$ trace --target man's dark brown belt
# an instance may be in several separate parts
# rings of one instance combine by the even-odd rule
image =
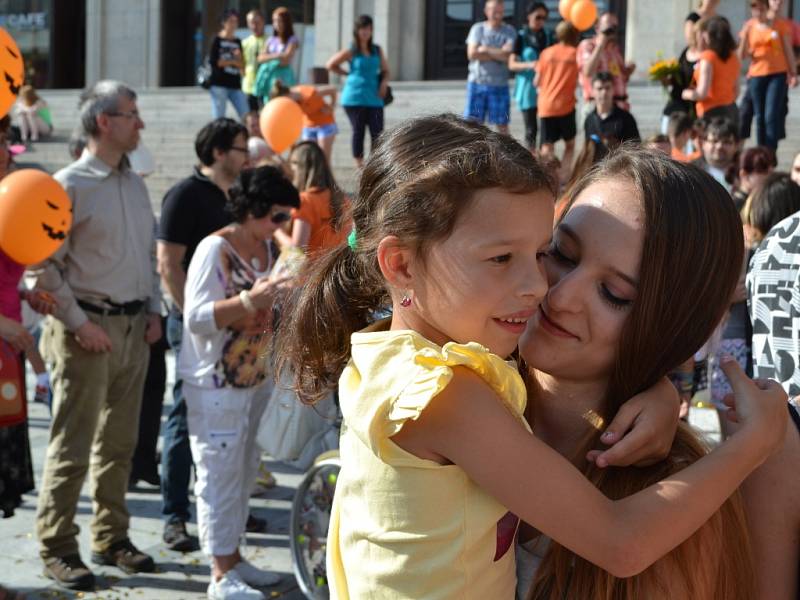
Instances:
[[[100,307],[90,303],[81,300],[77,300],[77,304],[84,310],[90,312],[107,316],[114,316],[123,315],[130,316],[138,314],[143,310],[145,303],[140,300],[119,304],[106,300],[105,302],[111,307]]]

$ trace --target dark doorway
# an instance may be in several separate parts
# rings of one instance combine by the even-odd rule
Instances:
[[[425,78],[430,80],[453,79],[465,79],[467,75],[466,38],[473,23],[484,20],[483,7],[486,0],[428,0],[426,7],[426,51]],[[618,15],[620,23],[619,38],[624,45],[627,0],[597,0],[598,12],[609,10]],[[504,4],[505,8],[505,21],[518,29],[525,20],[525,0],[506,0]],[[554,28],[561,18],[558,11],[559,0],[544,0],[549,10],[548,27]],[[592,35],[591,29],[584,35]]]
[[[197,14],[194,0],[170,0],[161,3],[161,57],[160,86],[191,86],[195,84],[195,36],[198,29]]]
[[[54,1],[52,5],[52,12],[53,16],[51,34],[50,68],[48,72],[48,87],[57,88],[83,88],[85,84],[86,21],[86,5],[85,0],[78,0],[70,3]]]

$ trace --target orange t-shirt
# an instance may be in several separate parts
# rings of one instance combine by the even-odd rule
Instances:
[[[346,238],[351,228],[349,223],[344,224],[339,231],[335,231],[331,225],[332,214],[331,207],[331,191],[327,189],[313,188],[300,193],[300,207],[292,211],[293,218],[302,220],[310,224],[311,228],[307,249],[309,255],[336,246]],[[343,206],[343,211],[347,206]]]
[[[299,85],[296,86],[301,98],[299,103],[304,114],[303,127],[318,127],[335,123],[333,112],[330,107],[312,85]]]
[[[537,111],[539,117],[556,117],[568,115],[575,109],[576,101],[575,91],[579,73],[576,56],[577,48],[561,43],[546,48],[541,54],[537,63],[538,81],[538,90]]]
[[[671,158],[677,161],[685,163],[689,163],[693,161],[702,156],[702,152],[698,149],[690,154],[686,154],[678,148],[673,147],[671,150]]]
[[[700,56],[700,61],[707,61],[711,63],[712,69],[712,78],[707,97],[696,103],[696,110],[698,117],[702,117],[707,111],[719,106],[726,106],[735,102],[738,94],[737,83],[741,65],[739,60],[732,51],[726,61],[722,61],[719,55],[713,50],[704,50]],[[699,66],[695,70],[693,78],[696,85],[699,76]]]
[[[752,59],[748,72],[748,77],[764,76],[788,71],[783,45],[783,36],[791,33],[791,25],[786,19],[774,19],[772,26],[751,19],[752,23],[748,31],[747,40]]]

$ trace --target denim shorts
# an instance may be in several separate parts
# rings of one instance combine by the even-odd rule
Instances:
[[[314,127],[303,127],[302,132],[302,141],[315,141],[319,138],[325,138],[338,134],[338,127],[335,122],[330,124]]]
[[[496,86],[485,85],[468,82],[467,87],[467,97],[464,117],[482,123],[486,121],[493,125],[507,125],[510,119],[509,115],[510,107],[510,95],[508,85]]]

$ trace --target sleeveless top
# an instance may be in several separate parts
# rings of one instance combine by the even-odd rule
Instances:
[[[379,75],[381,68],[380,50],[378,45],[374,44],[370,55],[364,55],[354,45],[350,48],[352,56],[350,60],[350,69],[346,79],[342,93],[341,106],[352,106],[383,107],[383,101],[378,94],[379,88]]]
[[[385,331],[386,320],[352,336],[352,357],[340,380],[340,401],[344,422],[340,441],[341,467],[334,498],[327,544],[327,573],[332,597],[340,600],[369,598],[482,599],[512,600],[516,586],[514,541],[518,519],[472,480],[457,464],[442,465],[406,452],[391,440],[409,419],[416,419],[453,378],[453,366],[464,366],[474,371],[498,394],[498,400],[529,430],[523,416],[527,400],[524,384],[513,362],[506,362],[477,343],[436,345],[414,331]]]
[[[533,83],[535,71],[532,69],[515,73],[515,78],[514,99],[517,105],[520,110],[528,110],[537,106],[537,90]],[[514,50],[521,50],[518,54],[520,62],[530,62],[538,59],[540,51],[544,49],[534,45],[532,38],[534,34],[528,27],[522,27],[517,34],[517,45]],[[551,40],[548,32],[543,32],[545,40],[545,46],[551,45]]]

